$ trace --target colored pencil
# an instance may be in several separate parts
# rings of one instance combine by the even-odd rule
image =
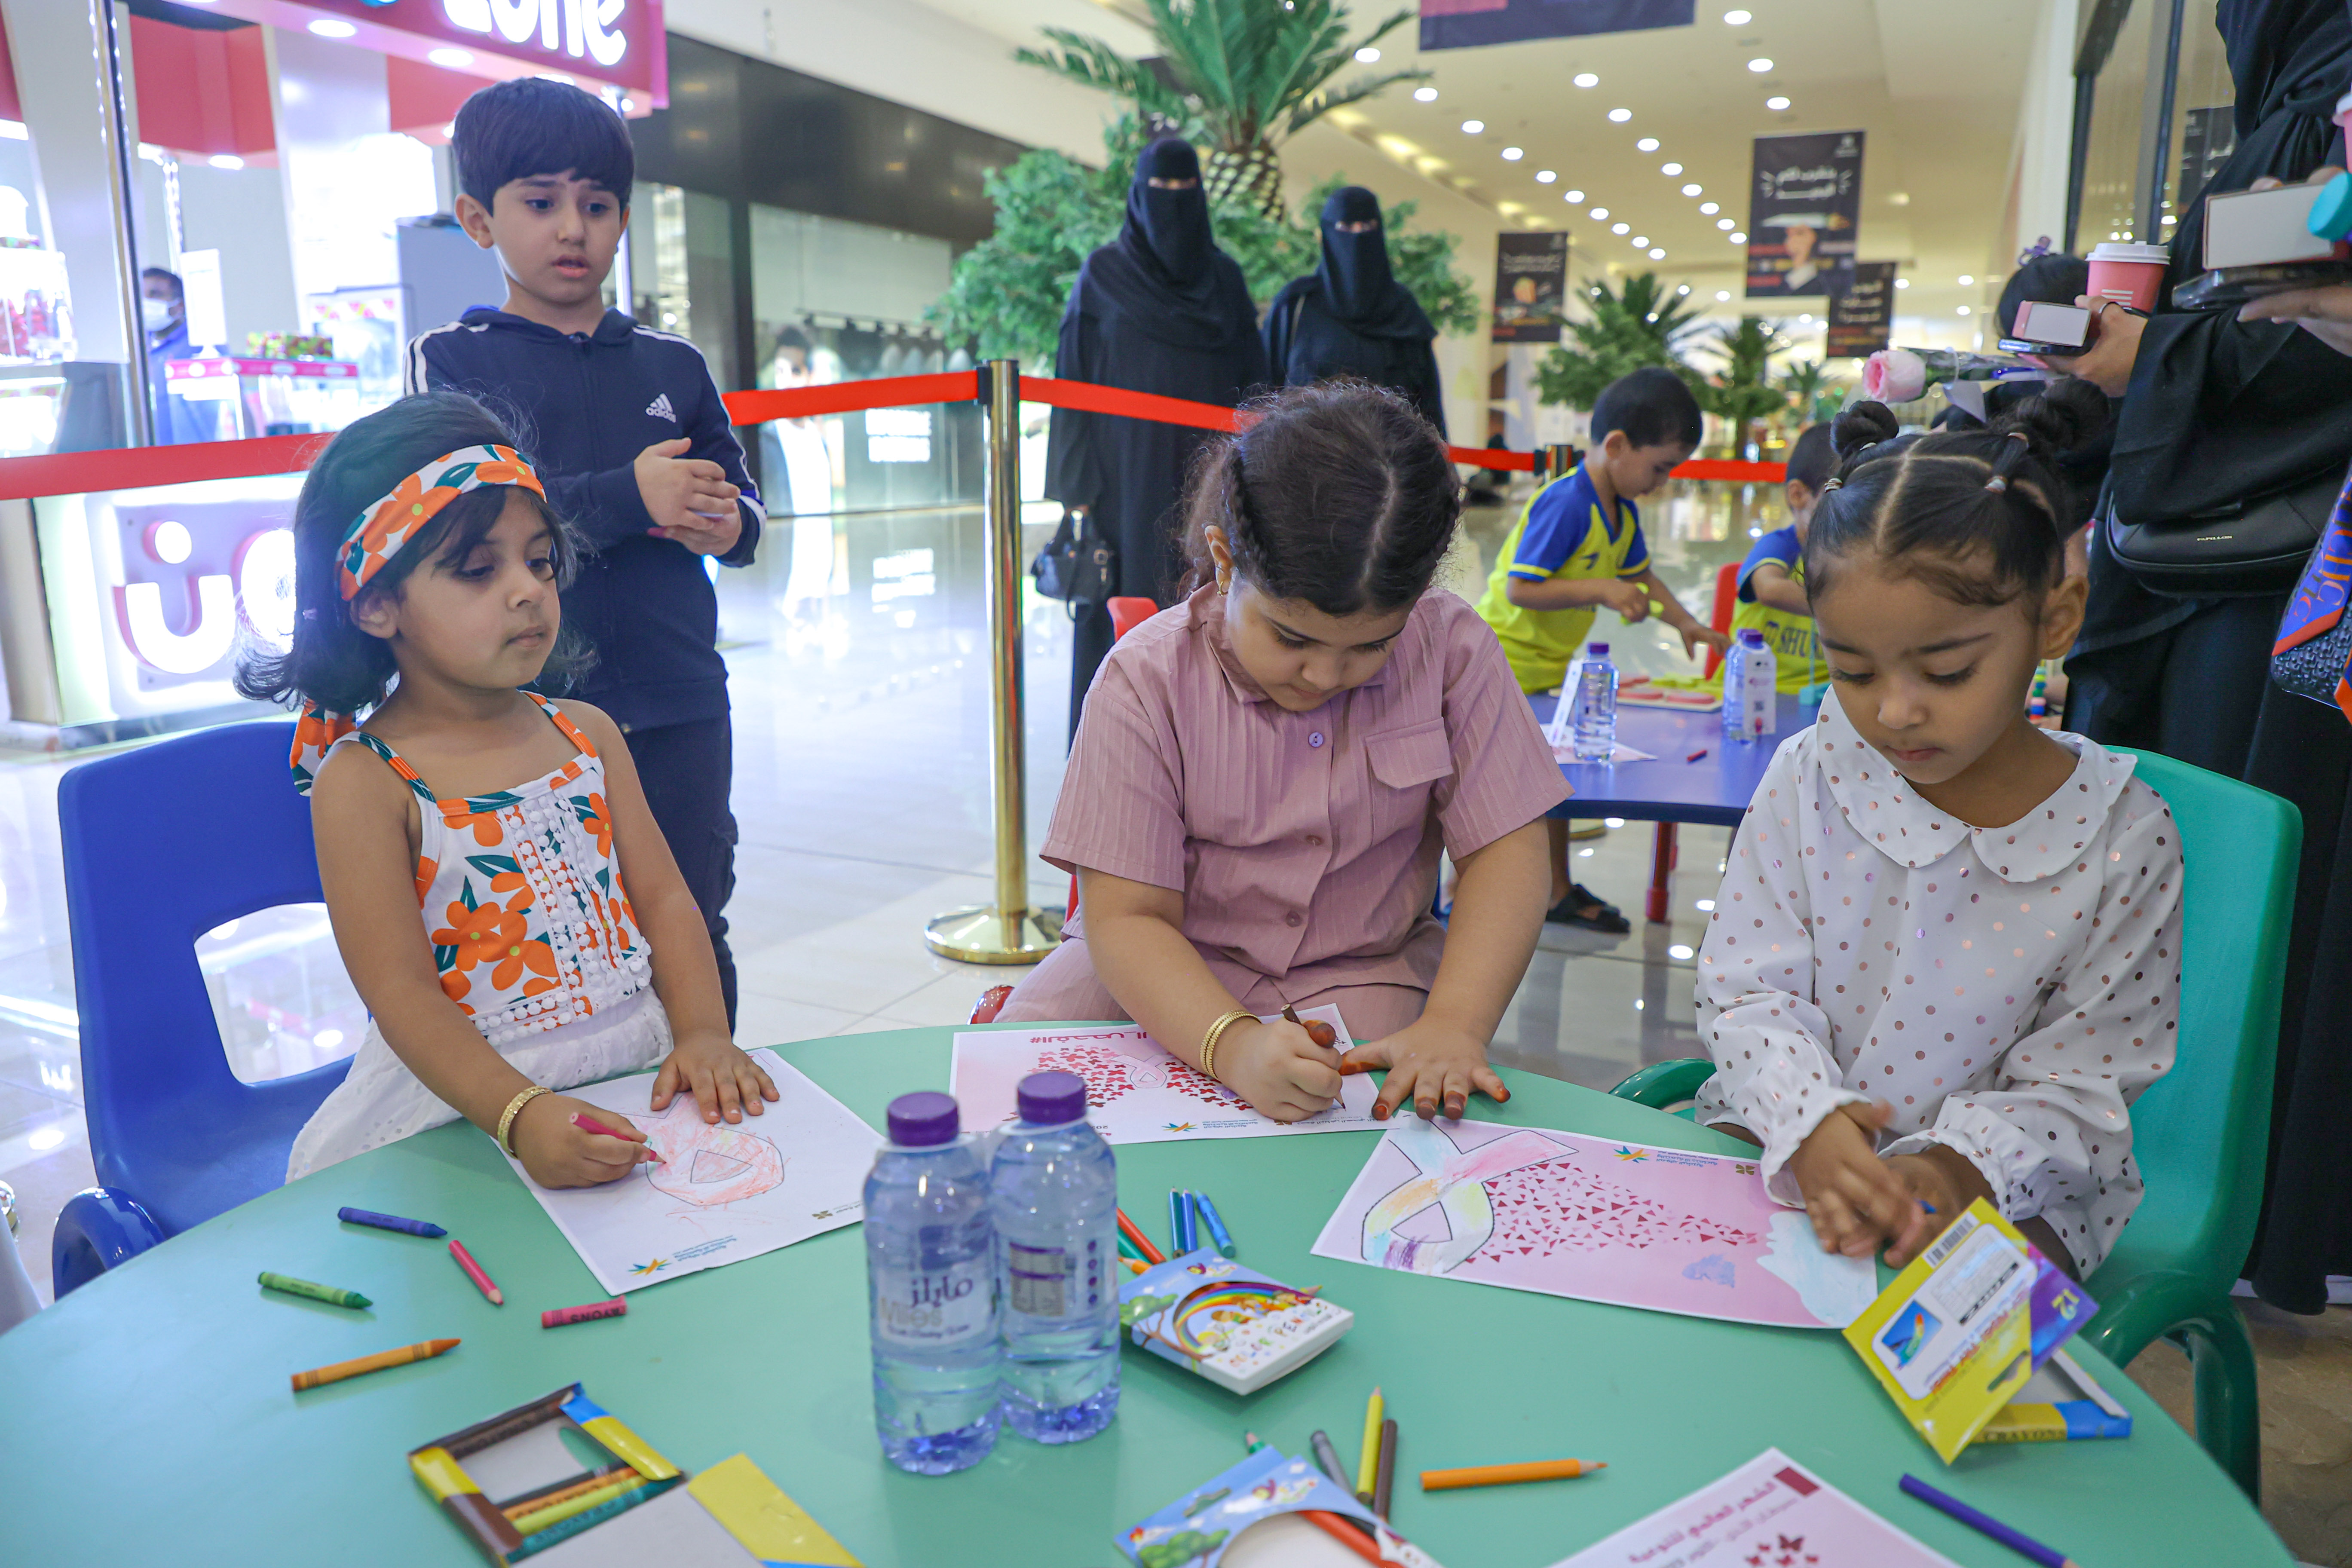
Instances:
[[[597,1507],[646,1484],[645,1478],[633,1471],[606,1480],[604,1484],[566,1498],[544,1501],[524,1512],[509,1516],[519,1532],[528,1536],[570,1517]]]
[[[1383,1558],[1371,1540],[1361,1532],[1355,1521],[1326,1510],[1300,1510],[1303,1517],[1352,1550],[1356,1554],[1375,1564],[1387,1564],[1389,1560]]]
[[[640,1143],[652,1157],[653,1163],[667,1163],[650,1143],[650,1140],[641,1136],[635,1137],[614,1128],[583,1113],[574,1113],[570,1119],[572,1124],[590,1133],[614,1137]]]
[[[1130,1240],[1148,1263],[1156,1264],[1166,1262],[1166,1258],[1122,1209],[1115,1211],[1118,1230]]]
[[[1141,1254],[1122,1229],[1117,1236],[1116,1242],[1118,1252],[1121,1256],[1133,1259],[1141,1260]]]
[[[363,1310],[373,1305],[370,1299],[355,1291],[323,1285],[268,1271],[258,1274],[257,1283],[267,1289],[341,1307]]]
[[[1245,1432],[1244,1440],[1246,1452],[1255,1453],[1266,1447],[1266,1442],[1253,1432]]]
[[[1185,1244],[1183,1226],[1183,1217],[1186,1211],[1182,1192],[1171,1189],[1168,1195],[1168,1221],[1170,1228],[1169,1254],[1172,1257],[1181,1257],[1189,1250]]]
[[[1236,1256],[1235,1245],[1218,1211],[1206,1194],[1196,1192],[1191,1195],[1200,1219],[1206,1226],[1217,1250],[1223,1258],[1231,1258]]]
[[[1187,1253],[1201,1248],[1201,1227],[1194,1194],[1187,1190],[1182,1195],[1182,1210]]]
[[[1900,1489],[2046,1568],[2079,1568],[2078,1564],[2060,1552],[1906,1473],[1900,1480]]]
[[[1381,1448],[1371,1507],[1375,1515],[1384,1520],[1389,1516],[1397,1456],[1398,1425],[1392,1417],[1383,1420],[1381,1436]]]
[[[425,1237],[438,1238],[447,1234],[445,1228],[431,1223],[347,1206],[339,1209],[338,1216],[341,1221],[383,1229],[402,1232]]]
[[[1559,1479],[1573,1479],[1605,1468],[1607,1463],[1568,1459],[1422,1471],[1419,1483],[1423,1490],[1448,1489]]]
[[[297,1392],[440,1355],[462,1342],[457,1338],[433,1340],[291,1374],[291,1385]]]
[[[509,1563],[527,1558],[667,1492],[678,1483],[676,1478],[630,1489],[586,1511],[571,1516],[525,1538],[520,1545],[505,1553]]]
[[[1375,1488],[1384,1404],[1381,1391],[1377,1385],[1368,1399],[1355,1491],[1359,1500],[1369,1506]]]
[[[1140,1259],[1121,1255],[1120,1260],[1129,1269],[1131,1275],[1139,1275],[1146,1271],[1149,1266]]]
[[[1319,1428],[1310,1434],[1310,1447],[1318,1468],[1337,1485],[1344,1491],[1348,1489],[1348,1482],[1337,1453],[1327,1434]]]
[[[452,1238],[448,1244],[450,1254],[468,1277],[493,1304],[503,1306],[503,1296],[501,1290],[465,1247],[460,1240]]]

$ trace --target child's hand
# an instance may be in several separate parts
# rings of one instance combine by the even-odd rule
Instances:
[[[551,1094],[534,1097],[518,1112],[509,1131],[512,1145],[526,1172],[542,1187],[557,1189],[599,1185],[627,1174],[638,1164],[657,1159],[628,1120],[615,1112],[565,1095]],[[583,1116],[630,1136],[615,1137],[592,1133],[572,1123],[573,1116]]]
[[[1640,623],[1650,614],[1650,599],[1647,588],[1639,583],[1620,579],[1603,583],[1600,588],[1600,604],[1614,611],[1628,624]]]
[[[656,1077],[650,1103],[652,1112],[666,1110],[678,1092],[690,1090],[707,1123],[717,1124],[723,1115],[728,1123],[740,1122],[746,1105],[754,1115],[765,1113],[761,1100],[772,1101],[781,1098],[769,1075],[722,1034],[709,1033],[679,1038]]]
[[[1925,1209],[1932,1208],[1935,1212],[1922,1214],[1920,1224],[1892,1241],[1885,1256],[1890,1266],[1900,1268],[1918,1256],[1955,1218],[1979,1198],[1993,1199],[1990,1185],[1971,1162],[1948,1147],[1935,1143],[1920,1153],[1895,1155],[1885,1162]]]
[[[1441,1114],[1454,1120],[1463,1116],[1471,1089],[1482,1090],[1500,1104],[1510,1096],[1488,1061],[1484,1045],[1475,1037],[1423,1017],[1385,1038],[1354,1047],[1340,1066],[1343,1075],[1385,1068],[1388,1074],[1371,1113],[1377,1119],[1387,1120],[1406,1098],[1412,1098],[1416,1113],[1426,1121]]]
[[[1867,1107],[1848,1103],[1828,1115],[1802,1142],[1789,1162],[1823,1250],[1857,1258],[1870,1258],[1883,1244],[1925,1245],[1920,1233],[1929,1218],[1902,1173],[1875,1154],[1874,1135],[1893,1116],[1892,1107],[1881,1100]]]
[[[1695,659],[1699,657],[1698,648],[1710,647],[1722,651],[1727,651],[1732,643],[1729,634],[1694,622],[1678,628],[1687,658]]]
[[[679,457],[692,446],[690,439],[682,437],[647,446],[634,461],[634,471],[642,500],[659,537],[674,537],[699,553],[723,553],[739,538],[742,521],[735,501],[740,492],[717,462]],[[725,542],[719,550],[703,549],[702,545],[723,536]]]
[[[1305,1026],[1280,1019],[1269,1023],[1245,1021],[1231,1026],[1221,1038],[1214,1062],[1216,1077],[1258,1111],[1277,1121],[1297,1121],[1327,1110],[1338,1097],[1341,1087],[1339,1055],[1335,1047],[1318,1044]]]

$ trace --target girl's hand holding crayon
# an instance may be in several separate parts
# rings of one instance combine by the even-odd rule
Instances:
[[[1220,1042],[1215,1061],[1216,1076],[1252,1107],[1276,1121],[1295,1121],[1328,1110],[1341,1091],[1340,1055],[1333,1045],[1322,1044],[1309,1029],[1329,1033],[1328,1025],[1304,1025],[1279,1019],[1270,1023],[1245,1021],[1230,1027]]]
[[[1850,1103],[1838,1107],[1805,1138],[1789,1162],[1823,1250],[1858,1258],[1869,1258],[1885,1245],[1907,1254],[1924,1245],[1932,1219],[1902,1173],[1875,1153],[1875,1135],[1893,1117],[1892,1106],[1879,1100],[1867,1106]],[[1949,1219],[1948,1212],[1931,1217]]]
[[[1415,1112],[1424,1120],[1462,1117],[1471,1090],[1483,1091],[1498,1103],[1507,1100],[1509,1092],[1488,1063],[1484,1041],[1472,1033],[1452,1027],[1426,1015],[1391,1036],[1356,1047],[1348,1055],[1339,1070],[1345,1075],[1385,1068],[1388,1074],[1373,1109],[1374,1118],[1387,1120],[1408,1097],[1413,1100]]]
[[[600,1185],[628,1174],[637,1164],[655,1161],[658,1157],[648,1148],[644,1135],[620,1113],[556,1092],[533,1098],[517,1114],[509,1134],[516,1155],[534,1182],[546,1188],[558,1189]],[[575,1118],[611,1129],[617,1136],[590,1132],[575,1122]]]
[[[704,1031],[680,1035],[656,1077],[649,1106],[653,1112],[666,1110],[678,1092],[690,1090],[707,1123],[740,1122],[746,1106],[754,1116],[764,1112],[763,1100],[774,1101],[781,1098],[769,1075],[721,1032]]]

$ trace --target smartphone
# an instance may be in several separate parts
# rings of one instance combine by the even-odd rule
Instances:
[[[2341,242],[2310,232],[2311,213],[2326,184],[2296,184],[2264,190],[2222,193],[2207,197],[2203,266],[2210,271],[2343,258],[2350,253]]]
[[[2011,335],[2000,340],[2000,347],[2007,353],[2070,357],[2083,353],[2093,332],[2094,314],[2085,308],[2040,301],[2024,301],[2018,306]]]
[[[2352,284],[2352,262],[2324,259],[2288,263],[2218,268],[2184,281],[2175,289],[2171,300],[2178,309],[2189,310],[2238,306],[2270,294],[2296,289]]]

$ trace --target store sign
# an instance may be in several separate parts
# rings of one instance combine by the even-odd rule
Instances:
[[[1864,358],[1889,346],[1894,285],[1898,262],[1856,262],[1851,269],[1850,279],[1830,301],[1826,337],[1826,356]]]
[[[447,22],[469,33],[495,36],[507,44],[553,53],[560,45],[570,59],[592,59],[599,68],[617,68],[626,57],[629,43],[624,20],[628,0],[441,0]]]
[[[352,43],[426,58],[425,45],[462,47],[551,73],[562,73],[645,92],[656,107],[667,100],[665,37],[662,0],[207,0],[215,10],[282,26],[299,26],[296,15],[342,18],[357,25]],[[419,47],[402,47],[404,39],[421,40]]]
[[[1589,36],[1617,32],[1691,26],[1695,18],[1695,0],[1419,0],[1420,47],[1423,50],[1484,46],[1547,37]]]
[[[1564,312],[1569,240],[1566,231],[1498,233],[1492,339],[1497,342],[1559,342]]]
[[[1856,247],[1865,134],[1854,130],[1755,139],[1745,294],[1749,298],[1836,295],[1851,279]]]

